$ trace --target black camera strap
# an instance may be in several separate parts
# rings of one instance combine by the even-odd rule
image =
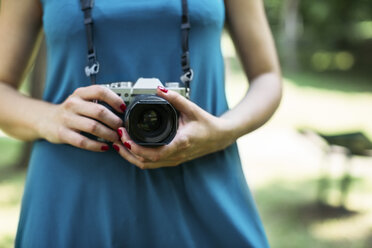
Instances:
[[[93,35],[93,22],[92,11],[94,4],[94,0],[80,0],[81,8],[84,14],[84,21],[86,32],[87,42],[88,48],[87,61],[87,65],[85,68],[85,72],[86,76],[90,78],[92,84],[96,84],[96,75],[99,71],[99,64],[96,57],[96,51],[94,46]],[[190,66],[189,41],[189,32],[191,27],[189,17],[187,0],[182,0],[181,35],[182,49],[181,64],[183,73],[180,79],[185,84],[186,90],[186,95],[189,96],[190,88],[190,83],[193,78],[193,71]]]
[[[87,65],[85,68],[85,73],[87,77],[90,77],[91,83],[91,84],[95,84],[96,82],[96,75],[99,71],[99,64],[96,57],[96,53],[93,40],[93,26],[92,9],[94,4],[94,0],[80,0],[81,6],[81,8],[84,13],[84,22],[86,31],[87,43],[88,47],[87,60]]]
[[[183,83],[185,84],[186,90],[186,96],[189,97],[190,95],[190,82],[192,81],[193,77],[193,71],[190,66],[189,42],[189,32],[191,27],[189,19],[187,0],[182,0],[182,12],[181,33],[182,50],[181,63],[182,69],[184,74],[180,78]]]

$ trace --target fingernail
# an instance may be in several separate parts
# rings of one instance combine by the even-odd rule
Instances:
[[[131,148],[131,146],[129,142],[125,141],[124,144],[125,147],[130,150]]]
[[[107,145],[103,145],[101,148],[102,151],[106,151],[109,150],[109,146]]]
[[[167,91],[169,90],[161,86],[158,86],[158,89],[165,93],[169,92]]]
[[[117,132],[120,138],[123,136],[122,130],[121,129],[117,129]]]
[[[120,104],[120,109],[124,112],[126,110],[126,106],[127,105],[123,104],[121,106]]]
[[[115,144],[113,144],[113,147],[118,153],[120,149],[119,146],[118,146]]]

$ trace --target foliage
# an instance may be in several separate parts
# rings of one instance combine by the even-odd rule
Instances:
[[[372,63],[369,58],[372,53],[372,4],[367,0],[357,0],[353,1],[343,0],[331,0],[327,1],[319,0],[267,0],[265,4],[268,18],[276,40],[280,42],[283,38],[284,21],[287,16],[286,8],[298,12],[297,27],[298,38],[297,43],[298,58],[305,67],[311,67],[320,61],[312,61],[312,56],[317,52],[322,51],[326,51],[325,56],[317,58],[331,61],[322,67],[314,68],[320,70],[346,70],[351,69],[368,71]],[[340,52],[347,52],[345,58],[351,66],[337,66],[336,55]],[[298,8],[291,8],[294,2],[298,2]],[[280,54],[283,55],[283,52],[280,44],[278,44]],[[337,58],[342,61],[342,55]]]

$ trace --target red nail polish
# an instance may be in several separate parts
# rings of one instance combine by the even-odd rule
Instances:
[[[120,129],[118,129],[117,132],[120,138],[123,136],[122,130]]]
[[[161,86],[158,86],[158,89],[165,93],[169,92],[167,91],[169,90]]]
[[[120,107],[120,109],[124,112],[126,109],[126,105],[124,104],[123,103]]]
[[[118,153],[120,149],[119,146],[118,146],[115,144],[113,144],[113,147]]]
[[[131,146],[129,142],[125,141],[124,144],[124,146],[130,150],[131,148]]]
[[[106,151],[109,150],[109,146],[107,145],[103,145],[101,148],[102,151]]]

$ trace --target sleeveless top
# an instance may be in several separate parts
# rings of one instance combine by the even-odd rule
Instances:
[[[268,243],[252,197],[245,180],[236,144],[224,150],[187,162],[176,167],[151,170],[141,170],[127,162],[113,150],[101,153],[87,151],[67,145],[54,144],[39,139],[34,144],[25,187],[15,247],[239,247],[268,247]],[[182,72],[180,63],[181,49],[181,0],[96,0],[92,13],[94,20],[94,37],[98,60],[101,67],[97,79],[98,84],[122,81],[135,81],[140,77],[158,77],[162,82],[178,81]],[[57,104],[63,102],[76,88],[91,85],[84,73],[87,47],[82,11],[78,0],[41,0],[43,7],[43,22],[47,45],[47,73],[44,100]],[[218,116],[228,110],[224,87],[224,67],[220,44],[225,12],[223,0],[189,0],[189,10],[191,22],[190,41],[190,55],[194,76],[191,86],[191,100],[209,113]]]

